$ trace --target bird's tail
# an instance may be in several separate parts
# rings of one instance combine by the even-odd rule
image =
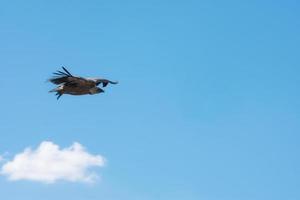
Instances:
[[[59,89],[55,88],[51,90],[50,89],[49,93],[53,92],[57,92],[58,90]]]

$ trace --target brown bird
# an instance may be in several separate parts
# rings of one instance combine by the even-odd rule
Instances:
[[[114,82],[106,79],[94,78],[86,78],[75,76],[72,75],[66,68],[62,67],[63,71],[59,71],[52,73],[56,76],[53,77],[48,80],[54,84],[59,85],[58,87],[51,90],[48,92],[56,92],[57,98],[58,100],[63,94],[78,95],[84,95],[89,94],[91,95],[100,93],[104,92],[104,90],[97,86],[102,83],[102,86],[105,87],[110,83],[111,84],[116,84],[119,82]]]

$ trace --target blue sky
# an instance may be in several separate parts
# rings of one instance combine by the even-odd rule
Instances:
[[[73,142],[79,142],[93,155],[103,155],[107,160],[106,167],[94,169],[102,178],[93,184],[75,183],[64,181],[48,184],[31,181],[10,181],[4,176],[0,177],[1,199],[17,200],[56,199],[67,199],[148,200],[152,199],[221,200],[283,200],[299,200],[300,173],[299,146],[300,136],[299,53],[300,41],[299,2],[295,1],[164,1],[57,1],[2,1],[0,8],[0,34],[1,104],[0,127],[1,139],[0,152],[8,161],[27,147],[35,149],[42,141],[51,141],[63,148],[70,146]],[[58,101],[48,91],[54,87],[45,80],[64,64],[74,75],[103,77],[119,81],[118,85],[107,87],[105,93],[92,96],[64,96]]]

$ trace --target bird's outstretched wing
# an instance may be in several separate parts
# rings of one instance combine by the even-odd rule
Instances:
[[[95,83],[94,82],[81,77],[77,77],[72,75],[65,67],[62,67],[63,71],[59,71],[52,73],[55,75],[54,77],[49,79],[50,82],[57,85],[63,84],[72,87],[94,87],[95,85]]]

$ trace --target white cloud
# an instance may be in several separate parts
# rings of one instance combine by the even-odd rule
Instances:
[[[20,180],[29,180],[47,183],[53,183],[59,180],[62,180],[74,182],[93,182],[98,177],[95,173],[90,171],[90,167],[102,167],[105,163],[105,159],[100,155],[93,155],[88,153],[81,144],[75,143],[69,147],[62,149],[57,145],[48,141],[43,141],[35,151],[30,148],[27,148],[22,152],[16,155],[12,161],[8,161],[3,165],[0,173],[8,177],[8,179],[13,181]]]

